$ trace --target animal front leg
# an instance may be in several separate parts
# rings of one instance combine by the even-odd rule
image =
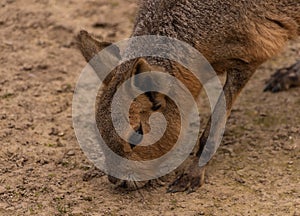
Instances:
[[[195,156],[190,156],[185,163],[185,170],[177,175],[176,179],[175,180],[169,187],[167,191],[169,193],[183,192],[186,191],[189,193],[193,192],[196,189],[204,184],[205,178],[205,171],[206,167],[200,167],[199,164],[199,158]]]
[[[229,71],[228,70],[226,83],[224,87],[223,95],[220,97],[218,102],[213,112],[214,117],[211,117],[201,137],[198,145],[196,150],[194,154],[190,156],[189,161],[183,172],[179,175],[173,183],[169,186],[168,191],[172,193],[179,192],[187,191],[189,193],[194,192],[198,188],[204,183],[205,169],[208,162],[215,152],[217,144],[220,143],[225,126],[227,120],[231,112],[232,107],[234,102],[238,95],[251,77],[255,70],[243,70],[233,69]],[[199,157],[201,162],[204,158],[205,164],[200,167],[199,161]],[[224,104],[224,96],[225,98],[226,104]]]
[[[270,91],[274,93],[290,89],[290,88],[300,86],[300,60],[297,62],[289,67],[280,69],[274,74],[271,77],[267,82],[266,86],[264,90],[265,91]]]

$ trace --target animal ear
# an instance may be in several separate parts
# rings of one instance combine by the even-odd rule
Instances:
[[[85,59],[94,70],[101,81],[108,82],[112,79],[112,75],[107,76],[106,71],[109,71],[120,61],[121,57],[119,48],[111,43],[107,42],[101,42],[92,37],[89,33],[83,30],[77,35],[77,45]],[[101,55],[97,55],[104,49],[105,49],[105,53],[101,53]]]
[[[134,75],[135,75],[145,72],[149,72],[151,71],[151,67],[147,61],[143,58],[138,58],[140,59],[137,59],[134,65]]]
[[[77,41],[78,47],[83,55],[87,62],[90,62],[99,52],[108,47],[112,45],[112,43],[108,42],[101,42],[91,36],[87,31],[81,30],[77,36]],[[117,54],[119,58],[120,53],[119,49],[115,46],[113,48],[115,52],[114,54]]]

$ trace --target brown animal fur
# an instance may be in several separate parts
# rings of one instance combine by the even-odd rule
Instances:
[[[201,52],[208,60],[218,74],[226,73],[227,77],[224,90],[227,106],[226,120],[230,114],[233,103],[259,65],[278,53],[282,50],[287,41],[300,34],[300,0],[170,0],[141,0],[140,6],[132,36],[149,35],[159,35],[173,37],[186,42]],[[124,65],[118,67],[106,81],[100,95],[97,110],[97,122],[101,133],[111,149],[121,155],[133,160],[146,160],[155,158],[169,151],[176,141],[180,127],[180,121],[176,107],[169,99],[158,93],[153,95],[151,100],[145,95],[140,96],[132,105],[130,113],[130,123],[135,130],[142,129],[146,133],[150,130],[148,120],[152,113],[157,112],[163,113],[169,124],[164,137],[157,143],[150,147],[133,147],[121,140],[114,130],[110,117],[110,111],[111,101],[116,91],[123,81],[135,74],[153,70],[157,68],[178,78],[189,88],[194,97],[198,96],[202,85],[184,68],[173,62],[147,58],[128,62]],[[189,158],[186,166],[176,180],[169,188],[169,192],[188,191],[193,191],[203,184],[205,168],[198,167],[197,159],[201,154],[208,137],[211,122],[209,122],[201,138],[194,154]],[[80,48],[87,61],[91,60],[94,55],[110,44],[103,42],[98,42],[82,30],[78,37]],[[153,111],[153,106],[159,104],[159,110]],[[117,183],[116,179],[110,178],[112,182]],[[222,121],[220,121],[218,127],[222,127]],[[140,52],[138,48],[133,52]],[[219,112],[217,105],[215,112]]]

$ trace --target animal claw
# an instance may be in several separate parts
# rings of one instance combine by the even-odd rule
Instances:
[[[187,192],[187,194],[193,193],[194,192],[200,187],[204,184],[205,171],[205,167],[199,167],[198,162],[198,160],[194,160],[183,173],[177,177],[175,181],[171,184],[167,190],[167,194],[168,193]]]

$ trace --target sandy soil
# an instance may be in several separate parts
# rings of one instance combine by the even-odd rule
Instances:
[[[300,88],[277,94],[263,93],[264,81],[277,69],[292,63],[299,57],[300,41],[292,42],[284,53],[263,65],[250,82],[236,104],[228,125],[223,144],[209,167],[209,177],[206,184],[196,192],[188,195],[184,193],[174,194],[165,194],[166,186],[146,188],[135,192],[118,191],[107,181],[106,177],[93,172],[93,166],[87,159],[77,143],[72,126],[71,105],[73,91],[77,80],[85,63],[74,44],[74,35],[81,29],[85,29],[93,33],[101,39],[115,41],[128,37],[132,28],[136,7],[135,0],[89,0],[85,1],[73,0],[1,0],[0,5],[0,143],[0,215],[190,215],[300,215],[300,116],[299,112],[300,100]]]

